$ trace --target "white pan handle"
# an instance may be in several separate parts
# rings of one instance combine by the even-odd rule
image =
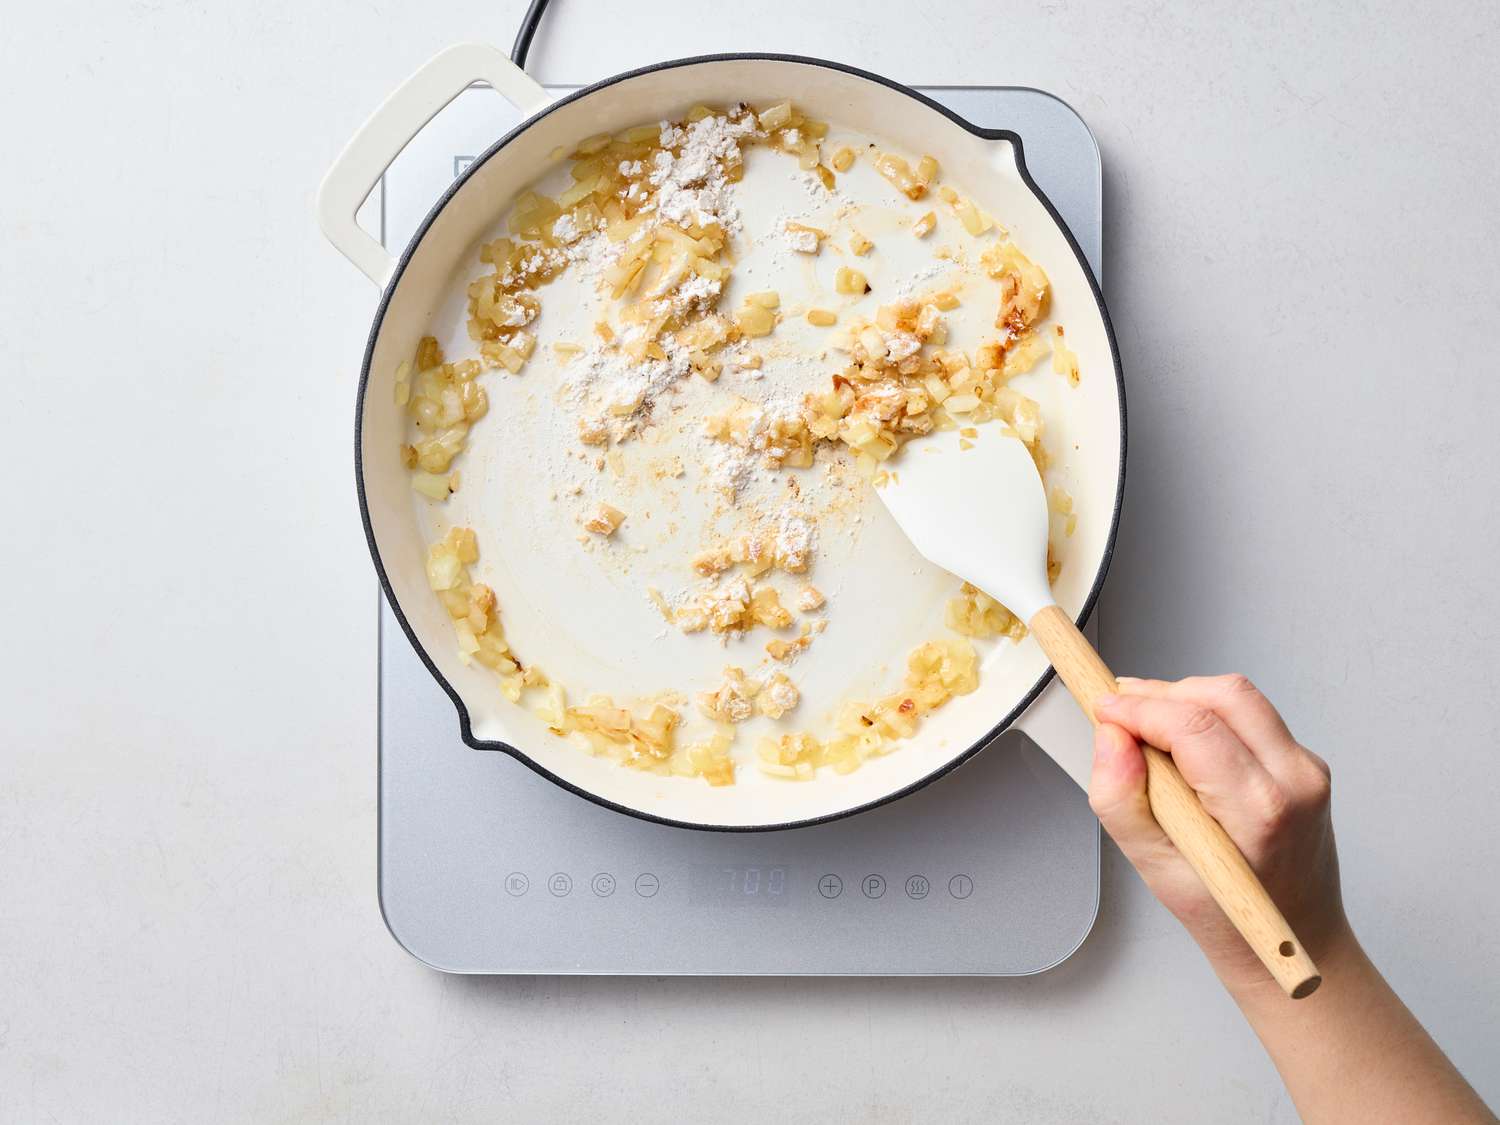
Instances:
[[[1054,678],[1047,688],[1011,726],[1023,732],[1063,769],[1084,791],[1088,791],[1092,765],[1094,738],[1092,726],[1059,679]],[[1082,631],[1097,645],[1097,609]]]
[[[486,44],[468,43],[448,47],[426,63],[389,96],[354,135],[325,176],[316,198],[320,227],[330,243],[382,289],[392,274],[396,262],[382,245],[356,224],[356,212],[382,175],[403,148],[431,119],[473,82],[481,79],[528,116],[552,100],[544,89],[500,51]]]
[[[1082,711],[1059,681],[1054,681],[1011,726],[1024,733],[1050,757],[1086,792],[1089,786],[1093,753],[1093,729]]]

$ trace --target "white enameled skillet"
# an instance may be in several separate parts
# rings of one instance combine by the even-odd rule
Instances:
[[[627,769],[581,752],[548,733],[540,720],[502,697],[489,670],[460,662],[447,615],[427,587],[424,564],[428,544],[447,523],[468,522],[480,533],[483,578],[497,589],[510,642],[556,675],[574,668],[589,684],[619,692],[703,677],[715,656],[686,659],[688,639],[662,636],[646,598],[629,594],[616,576],[586,566],[569,530],[527,507],[528,459],[539,457],[537,374],[491,376],[491,414],[475,428],[464,463],[465,485],[442,514],[414,493],[396,451],[404,439],[404,412],[394,404],[394,372],[429,332],[463,356],[462,285],[478,271],[477,246],[495,233],[516,194],[546,176],[582,138],[680,114],[693,105],[771,104],[788,98],[805,113],[913,154],[935,154],[946,179],[970,191],[1051,278],[1053,316],[1065,325],[1084,378],[1076,389],[1046,372],[1032,377],[1047,420],[1048,449],[1076,504],[1077,531],[1057,544],[1064,566],[1055,590],[1058,603],[1081,622],[1094,606],[1114,544],[1124,478],[1125,410],[1117,350],[1098,285],[1070,233],[1026,172],[1022,136],[975,127],[911,89],[873,74],[817,59],[766,55],[721,55],[666,62],[609,78],[556,101],[498,50],[471,43],[440,53],[397,90],[350,142],[322,185],[318,203],[321,226],[333,244],[382,289],[360,375],[355,436],[358,497],[372,556],[385,596],[412,644],[457,708],[462,738],[471,748],[506,752],[578,795],[630,814],[675,825],[722,830],[779,829],[829,820],[894,800],[958,766],[1012,724],[1031,733],[1080,783],[1087,779],[1087,735],[1053,744],[1032,706],[1052,674],[1033,642],[986,648],[980,688],[933,713],[914,740],[849,774],[793,784],[741,768],[738,784],[724,788]],[[847,574],[817,651],[819,669],[804,686],[804,709],[831,708],[857,668],[867,666],[870,691],[898,676],[903,652],[896,640],[921,624],[910,614],[933,613],[955,583],[949,576],[918,571],[916,556],[875,502],[857,551],[828,562]],[[399,151],[444,105],[479,80],[526,114],[523,122],[477,158],[440,199],[397,259],[356,225],[355,211]],[[912,611],[891,611],[888,577],[872,559],[892,560],[893,573],[910,574]],[[544,302],[544,316],[566,314]]]

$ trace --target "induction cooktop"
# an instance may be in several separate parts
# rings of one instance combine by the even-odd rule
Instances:
[[[470,749],[460,740],[456,710],[423,666],[382,600],[379,651],[379,892],[390,933],[415,957],[444,972],[501,974],[1023,975],[1042,971],[1066,959],[1083,941],[1097,916],[1100,832],[1083,792],[1024,734],[1008,731],[962,767],[895,803],[833,823],[774,833],[714,833],[662,826],[602,808],[553,785],[506,754]],[[1097,147],[1085,124],[1066,104],[1041,91],[1020,88],[938,87],[923,90],[978,125],[1009,128],[1022,135],[1029,171],[1065,219],[1096,273],[1101,276],[1101,167]],[[406,147],[360,215],[394,252],[400,249],[453,178],[519,120],[516,110],[484,86],[462,93]],[[1089,728],[1056,681],[1036,700],[1054,737],[1089,739]]]

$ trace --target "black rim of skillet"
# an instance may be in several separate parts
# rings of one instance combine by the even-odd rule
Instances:
[[[941,104],[894,80],[845,64],[809,57],[769,53],[724,53],[670,60],[618,74],[563,96],[517,126],[475,159],[434,204],[406,247],[382,293],[368,339],[358,387],[355,421],[355,474],[361,521],[384,597],[416,653],[457,709],[463,742],[472,749],[504,752],[551,782],[595,804],[652,823],[702,831],[725,832],[760,832],[781,831],[829,823],[888,804],[919,790],[965,763],[1002,733],[1033,703],[1055,674],[1050,666],[1017,704],[997,724],[970,747],[914,782],[862,805],[803,820],[752,825],[717,825],[675,820],[614,802],[557,776],[520,749],[504,742],[476,739],[464,701],[429,656],[401,608],[385,570],[370,517],[362,469],[363,411],[375,346],[392,297],[406,268],[436,217],[476,171],[531,126],[563,106],[627,80],[660,71],[707,63],[742,61],[783,62],[817,67],[849,74],[906,95],[979,138],[1009,141],[1014,147],[1017,166],[1023,182],[1034,193],[1063,234],[1087,280],[1106,331],[1120,403],[1120,451],[1114,510],[1099,567],[1076,622],[1082,626],[1094,609],[1113,557],[1123,500],[1126,463],[1126,417],[1124,381],[1116,338],[1100,287],[1077,242],[1056,208],[1033,180],[1025,164],[1022,138],[1012,130],[979,128]]]

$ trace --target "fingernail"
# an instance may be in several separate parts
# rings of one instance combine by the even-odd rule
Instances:
[[[1095,698],[1094,705],[1095,709],[1110,707],[1119,702],[1120,696],[1112,693],[1106,693]]]
[[[1131,685],[1136,685],[1143,681],[1138,678],[1129,676],[1116,676],[1117,685],[1123,687]]]

